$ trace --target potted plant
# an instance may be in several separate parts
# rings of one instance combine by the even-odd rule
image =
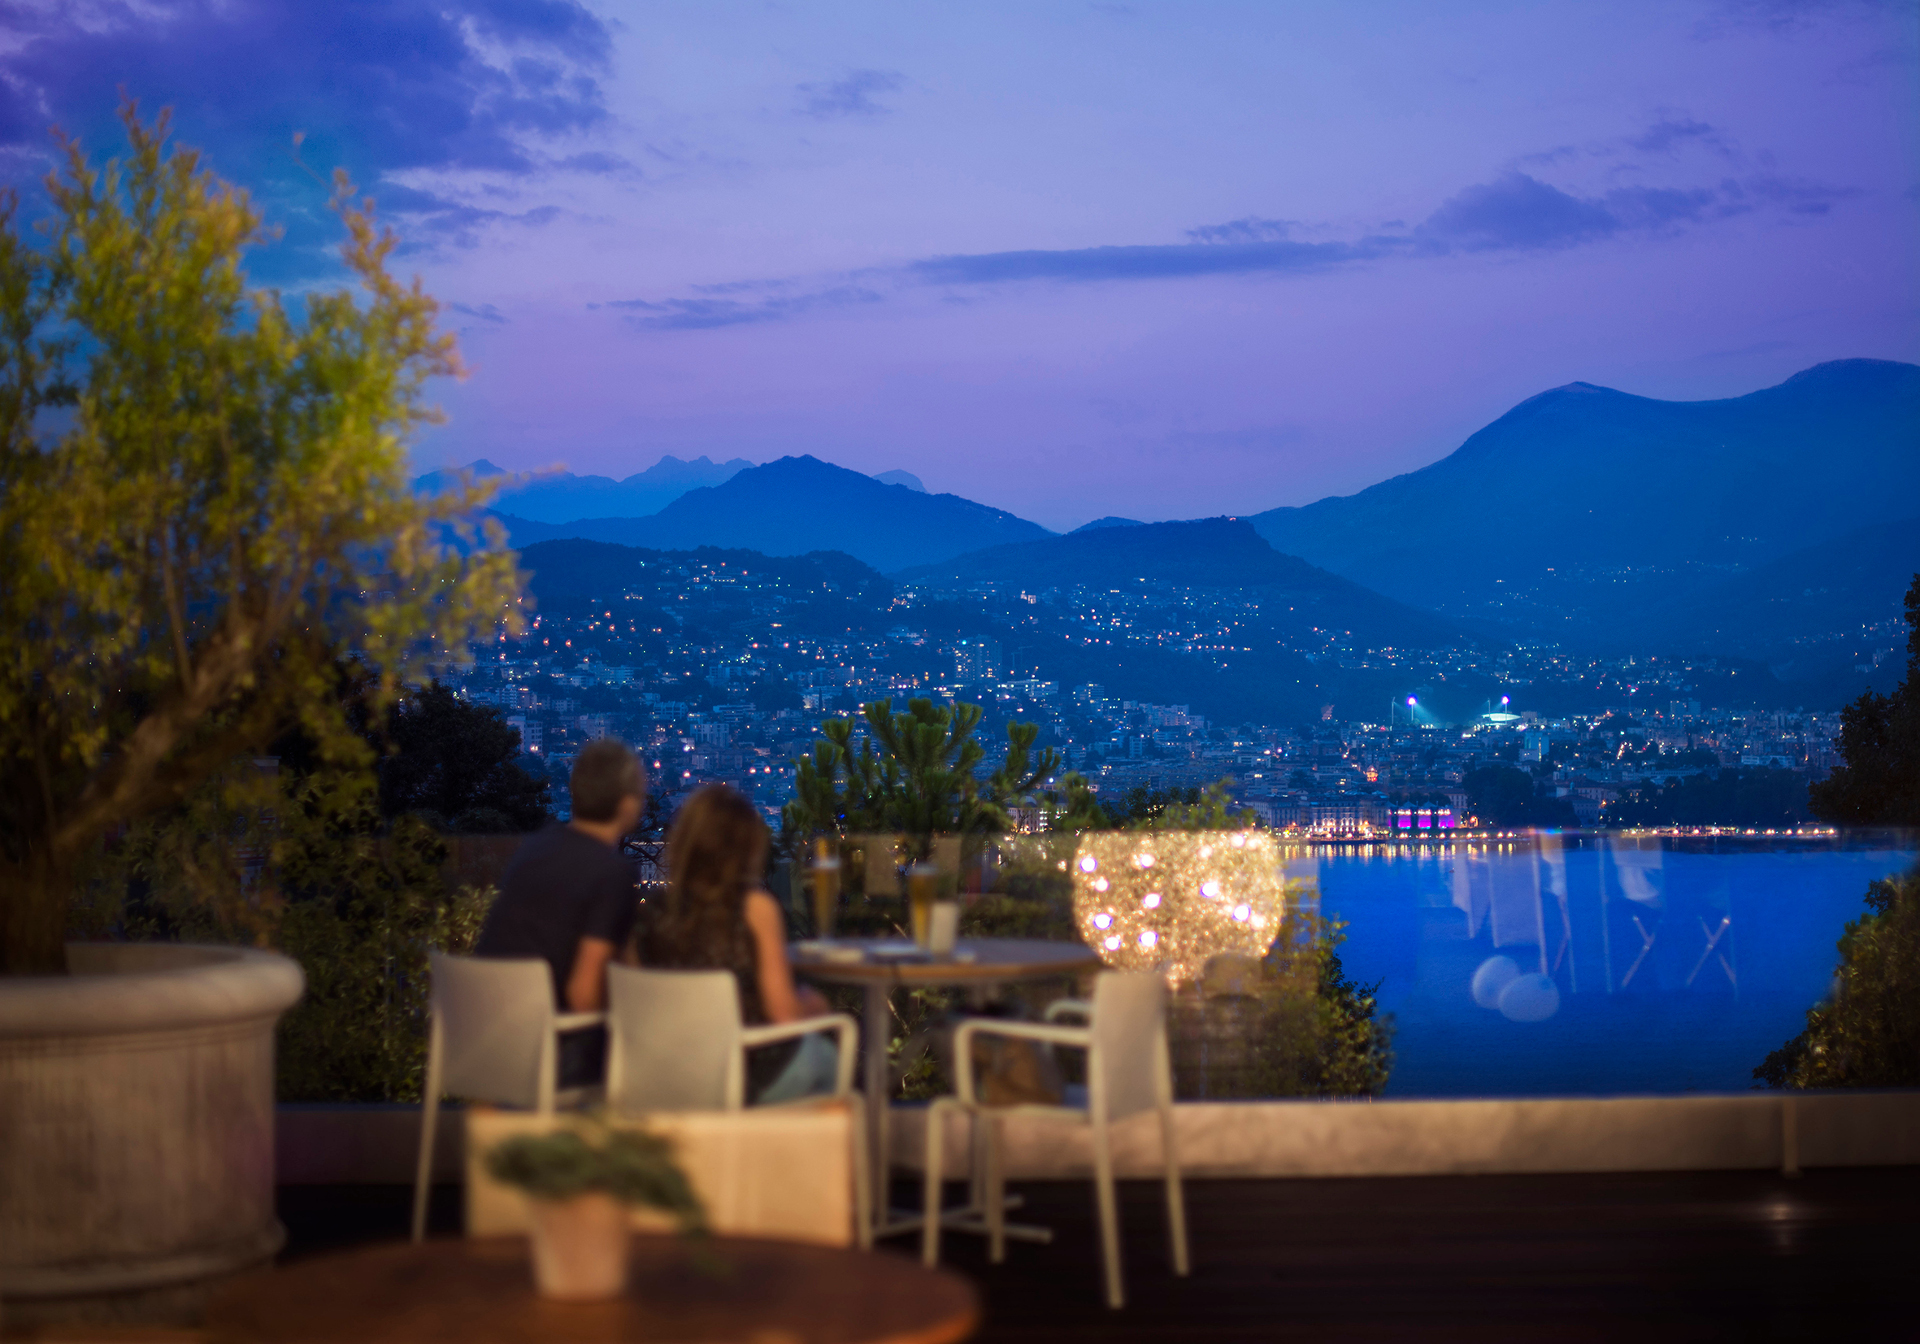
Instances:
[[[705,1232],[705,1214],[666,1138],[637,1129],[617,1129],[591,1124],[511,1138],[489,1150],[485,1162],[494,1179],[524,1191],[530,1202],[532,1255],[536,1288],[542,1296],[565,1300],[597,1300],[620,1296],[626,1289],[631,1206],[656,1209],[670,1216],[685,1234]]]
[[[9,1322],[103,1313],[120,1319],[189,1314],[211,1280],[271,1257],[285,1236],[274,1214],[274,1027],[303,988],[298,965],[261,947],[69,942],[92,899],[103,913],[127,883],[102,880],[101,864],[124,856],[131,833],[187,813],[187,838],[232,853],[230,831],[194,820],[213,800],[284,818],[293,808],[272,745],[295,731],[329,767],[370,776],[375,754],[358,728],[436,665],[463,658],[475,636],[519,627],[514,557],[476,540],[466,520],[480,492],[417,497],[409,479],[408,442],[436,413],[423,399],[429,380],[460,371],[433,300],[386,269],[394,244],[341,177],[334,205],[345,227],[344,271],[358,286],[311,288],[294,301],[247,283],[246,252],[272,235],[245,193],[215,178],[192,151],[167,145],[165,115],[146,125],[127,104],[128,153],[100,169],[67,140],[65,171],[49,181],[45,245],[20,223],[12,194],[0,191],[0,621],[8,647],[0,668],[0,1272]],[[265,882],[245,891],[236,922],[269,907]],[[183,896],[213,906],[203,881],[187,877]]]

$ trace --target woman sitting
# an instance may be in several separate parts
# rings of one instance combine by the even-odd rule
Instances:
[[[642,955],[645,964],[665,969],[726,969],[736,977],[743,1022],[749,1026],[789,1022],[830,1012],[825,1000],[811,986],[796,986],[787,957],[784,918],[776,901],[761,885],[769,847],[769,830],[749,800],[724,785],[712,784],[695,791],[677,810],[667,838],[666,861],[669,879],[665,905],[650,921]],[[748,1100],[757,1103],[779,1102],[832,1091],[837,1051],[832,1039],[817,1034],[754,1051],[748,1062]]]

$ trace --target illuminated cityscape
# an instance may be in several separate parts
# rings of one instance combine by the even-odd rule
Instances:
[[[1420,649],[1364,647],[1336,630],[1257,648],[1257,605],[1241,592],[1153,583],[1136,591],[979,586],[964,595],[885,581],[871,572],[830,576],[803,561],[706,551],[656,554],[600,594],[545,599],[523,640],[503,641],[458,681],[466,700],[499,707],[522,733],[525,765],[560,784],[580,744],[609,734],[638,744],[667,795],[711,779],[733,783],[775,818],[789,793],[794,758],[807,751],[821,720],[881,699],[977,702],[987,708],[980,740],[1003,743],[1006,721],[1038,722],[1041,740],[1108,799],[1135,789],[1189,789],[1226,781],[1232,797],[1262,825],[1322,834],[1434,834],[1478,825],[1466,777],[1497,763],[1524,770],[1582,826],[1608,825],[1631,794],[1731,772],[1791,777],[1797,797],[1836,763],[1837,709],[1717,704],[1726,669],[1718,659],[1582,656],[1539,642]],[[1375,714],[1271,721],[1135,696],[1126,685],[1060,678],[1054,649],[1076,645],[1166,650],[1195,665],[1292,656],[1332,673],[1347,704],[1354,684],[1392,685]],[[1888,657],[1893,631],[1862,632],[1863,666]],[[1460,686],[1480,693],[1462,713]],[[958,613],[975,633],[952,633]]]

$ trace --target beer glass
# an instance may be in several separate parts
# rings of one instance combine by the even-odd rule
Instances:
[[[911,929],[914,942],[924,949],[930,945],[932,912],[939,888],[939,869],[932,863],[918,863],[907,868],[907,880]]]
[[[827,938],[832,937],[840,891],[841,861],[837,856],[824,852],[816,855],[811,867],[811,883],[816,937]]]

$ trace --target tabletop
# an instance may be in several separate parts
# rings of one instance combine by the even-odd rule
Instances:
[[[867,949],[898,946],[898,939],[840,939],[808,941],[790,945],[789,954],[795,970],[814,980],[832,983],[862,984],[879,981],[908,984],[956,984],[1038,978],[1095,970],[1102,964],[1096,952],[1080,943],[1035,939],[963,938],[957,941],[954,956],[943,958],[870,958],[857,961],[832,959],[823,947]]]
[[[533,1344],[537,1341],[762,1341],[766,1344],[945,1344],[969,1337],[979,1322],[979,1304],[972,1286],[952,1272],[928,1269],[900,1254],[738,1238],[713,1238],[709,1244],[724,1268],[718,1273],[698,1267],[687,1244],[675,1236],[633,1234],[632,1273],[627,1296],[604,1302],[560,1302],[539,1298],[533,1290],[529,1244],[525,1238],[445,1239],[420,1244],[384,1243],[246,1275],[214,1299],[206,1313],[210,1336],[224,1344],[262,1341],[307,1344],[464,1341]]]

